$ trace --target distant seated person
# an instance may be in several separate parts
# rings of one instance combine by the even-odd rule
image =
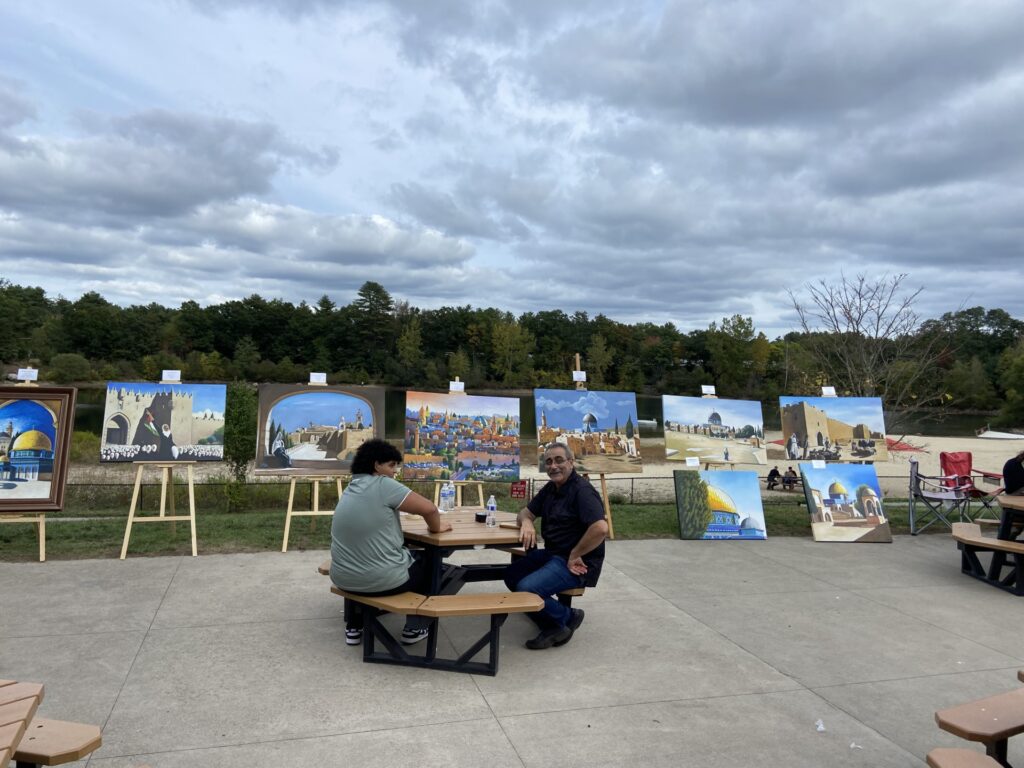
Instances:
[[[782,483],[785,490],[793,490],[795,486],[797,475],[794,469],[790,466],[783,477]]]
[[[773,490],[779,483],[781,478],[781,474],[779,471],[777,465],[770,470],[767,476],[767,490]]]
[[[405,546],[398,511],[423,517],[432,532],[451,531],[451,524],[442,521],[439,511],[431,501],[407,488],[394,479],[403,455],[391,444],[381,439],[365,441],[357,450],[351,466],[352,478],[338,503],[332,521],[330,578],[338,588],[355,594],[384,596],[410,592],[429,593],[431,574],[422,559],[415,559]],[[362,641],[363,617],[359,604],[345,600],[346,644],[357,645]],[[427,637],[430,617],[408,616],[401,638],[403,644],[412,644]]]
[[[1003,477],[1004,493],[1012,495],[1024,495],[1024,450],[1019,454],[1007,461],[1002,470]]]

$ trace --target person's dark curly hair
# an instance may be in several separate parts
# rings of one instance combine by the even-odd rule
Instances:
[[[351,468],[351,474],[374,474],[376,463],[386,463],[391,461],[402,462],[404,456],[390,443],[381,439],[372,439],[363,443],[356,451]]]

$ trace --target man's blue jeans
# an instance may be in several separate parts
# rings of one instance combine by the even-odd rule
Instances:
[[[583,586],[584,577],[573,574],[568,568],[566,558],[552,554],[544,549],[530,549],[525,556],[510,564],[505,573],[504,580],[510,591],[522,591],[535,593],[544,599],[544,609],[540,612],[526,614],[543,629],[566,626],[571,614],[570,608],[562,605],[555,596],[558,592]]]

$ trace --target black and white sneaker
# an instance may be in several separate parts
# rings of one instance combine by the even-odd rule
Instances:
[[[352,646],[361,644],[363,635],[363,630],[359,629],[346,629],[345,634],[346,644]]]
[[[418,642],[428,637],[429,633],[429,629],[413,629],[403,628],[401,635],[401,642],[406,645],[410,645]]]

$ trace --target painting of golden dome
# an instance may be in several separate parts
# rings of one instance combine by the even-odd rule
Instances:
[[[708,502],[711,509],[717,511],[736,513],[737,508],[730,496],[723,491],[709,484],[707,487]]]
[[[47,451],[49,452],[53,450],[51,441],[45,434],[37,430],[30,430],[23,433],[16,438],[11,446],[10,450],[15,451],[26,450]]]

